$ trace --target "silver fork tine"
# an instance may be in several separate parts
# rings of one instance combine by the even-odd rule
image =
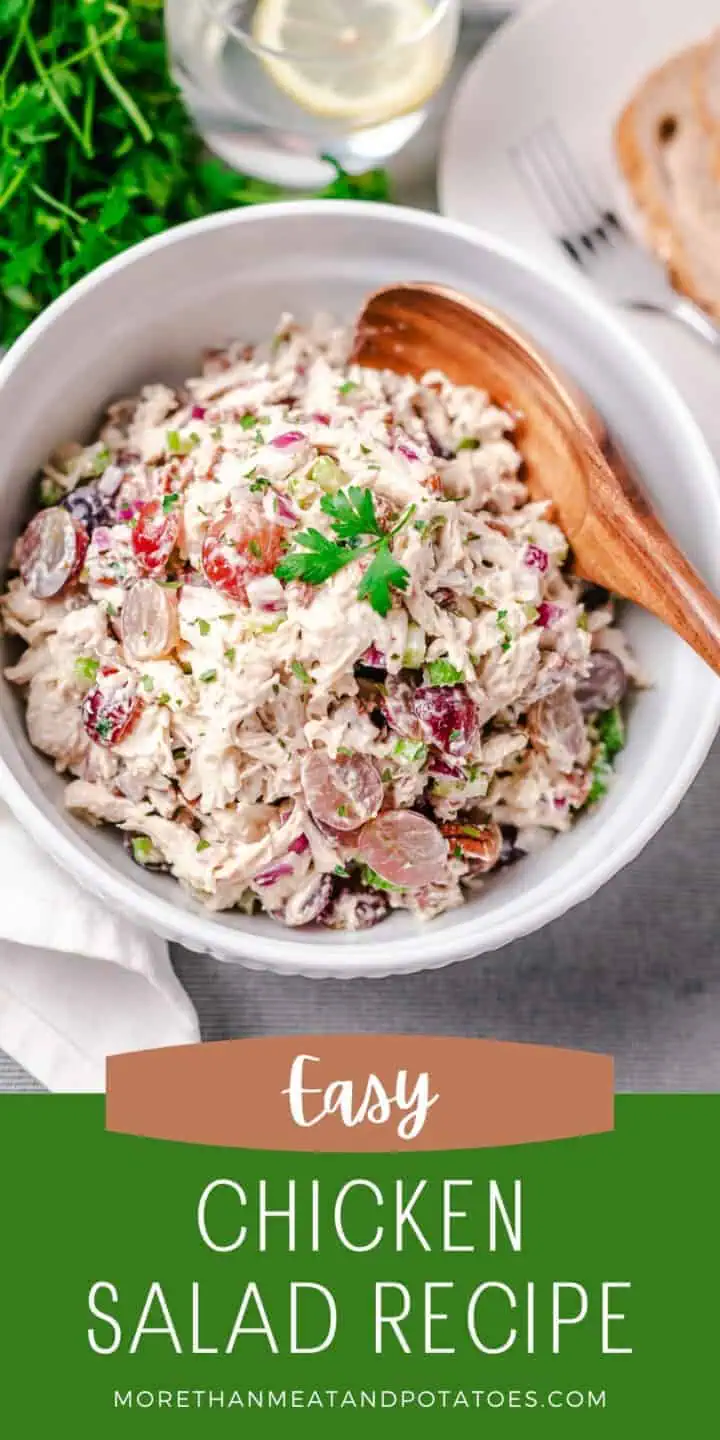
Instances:
[[[531,192],[536,207],[548,222],[548,215],[553,229],[566,248],[571,248],[573,242],[579,241],[584,233],[594,231],[605,220],[605,213],[593,199],[555,125],[549,121],[512,152],[515,163]]]
[[[603,223],[610,208],[600,205],[590,192],[587,183],[556,125],[551,122],[546,127],[546,140],[548,157],[560,180],[564,183],[566,192],[573,199],[580,221],[579,229],[592,229]]]
[[[618,216],[611,198],[612,191],[601,184],[596,188],[578,165],[555,123],[551,119],[509,151],[512,161],[541,219],[570,259],[611,300],[629,309],[664,314],[675,319],[720,351],[720,325],[696,302],[674,290],[663,262],[641,244]]]

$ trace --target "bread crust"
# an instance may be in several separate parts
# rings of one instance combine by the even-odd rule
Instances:
[[[639,211],[643,217],[649,243],[667,265],[673,285],[715,315],[720,315],[720,299],[716,301],[699,292],[682,238],[677,229],[671,212],[657,184],[643,148],[639,120],[640,109],[649,87],[659,85],[680,63],[692,65],[694,94],[696,98],[699,77],[707,48],[707,43],[677,54],[649,74],[626,106],[616,123],[614,140],[618,162]]]

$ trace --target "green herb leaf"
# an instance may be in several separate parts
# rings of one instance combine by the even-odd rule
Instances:
[[[363,884],[373,888],[389,892],[395,892],[399,891],[403,888],[386,880],[370,867],[363,864],[361,871],[361,879]]]
[[[409,572],[393,555],[388,540],[384,539],[378,547],[371,563],[366,571],[358,588],[358,599],[368,598],[373,609],[383,617],[387,615],[392,606],[391,587],[403,591],[407,589],[410,579]]]
[[[474,450],[480,448],[480,440],[474,437],[464,437],[459,443],[457,447],[457,452],[464,450]]]
[[[217,679],[217,669],[212,669],[202,673],[199,677],[201,683],[214,683]]]
[[[89,656],[81,656],[76,658],[74,665],[75,672],[79,678],[92,682],[96,679],[100,664],[99,660]]]
[[[336,543],[315,529],[310,529],[295,536],[295,543],[302,548],[285,557],[276,568],[275,575],[282,580],[302,580],[313,585],[320,585],[357,557],[352,550],[342,548]]]
[[[404,738],[398,740],[394,749],[394,753],[402,759],[412,763],[424,764],[427,757],[427,746],[421,741],[416,741]]]
[[[142,836],[133,836],[131,842],[132,853],[135,861],[140,864],[146,864],[151,858],[153,850],[153,846],[151,841],[148,837]]]
[[[180,498],[179,494],[176,492],[163,495],[162,506],[163,512],[166,514],[172,510],[178,502]]]
[[[625,746],[625,728],[622,715],[618,707],[614,707],[599,716],[596,723],[608,760],[612,760]]]
[[[368,489],[352,486],[347,491],[339,490],[336,495],[325,495],[320,503],[320,509],[332,519],[332,527],[339,539],[344,540],[356,539],[365,535],[383,536],[384,533],[380,526],[375,513],[373,493]]]
[[[312,678],[306,668],[299,661],[294,660],[291,664],[292,673],[303,683],[309,685],[313,683]]]
[[[456,685],[464,681],[464,674],[455,668],[448,660],[438,659],[427,664],[424,673],[425,683],[432,686]]]

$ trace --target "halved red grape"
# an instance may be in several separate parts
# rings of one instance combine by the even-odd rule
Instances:
[[[599,649],[591,653],[588,673],[576,683],[575,696],[584,714],[609,710],[620,703],[624,697],[627,687],[627,676],[620,660],[611,652]]]
[[[379,812],[384,796],[384,789],[380,773],[372,760],[361,755],[339,756],[333,760],[325,751],[310,751],[303,761],[301,779],[308,806],[315,819],[335,832],[347,832],[357,830]]]
[[[146,502],[140,507],[132,534],[132,547],[141,569],[148,575],[158,575],[163,573],[180,538],[182,519],[181,512],[177,504],[166,510],[162,499],[154,499]]]
[[[286,539],[284,527],[268,520],[259,509],[255,514],[238,516],[228,515],[214,522],[209,528],[203,545],[202,562],[205,575],[214,588],[242,603],[247,603],[247,582],[256,577],[272,573],[283,556]]]
[[[548,697],[529,708],[527,714],[528,729],[534,745],[546,753],[552,762],[562,770],[569,772],[582,754],[586,741],[586,733],[584,717],[571,687],[563,683]]]
[[[332,899],[332,878],[328,873],[313,876],[286,901],[283,917],[285,925],[295,927],[306,925],[320,918]]]
[[[172,651],[178,637],[177,608],[175,593],[164,588],[151,578],[145,578],[137,581],[132,585],[124,601],[121,624],[123,646],[127,660],[137,662],[162,658]]]
[[[335,896],[320,917],[322,924],[328,927],[352,932],[371,928],[386,918],[389,910],[389,902],[386,894],[378,890],[371,890],[365,887],[355,890],[346,885],[339,888]]]
[[[52,507],[35,515],[20,540],[18,550],[18,564],[21,576],[29,592],[38,599],[49,599],[57,596],[81,569],[89,543],[87,532],[63,507]]]
[[[384,813],[364,826],[358,840],[357,853],[374,871],[391,884],[404,888],[419,888],[437,880],[445,865],[448,853],[447,844],[438,827],[429,820],[414,812],[402,810]]]
[[[85,695],[82,706],[82,715],[84,727],[91,740],[102,747],[109,748],[119,743],[128,735],[138,719],[143,709],[143,701],[136,691],[134,680],[126,674],[110,670],[101,671],[98,681]]]
[[[424,685],[415,690],[414,707],[424,738],[448,754],[455,756],[465,755],[471,747],[477,729],[477,718],[475,706],[464,685],[444,685],[438,686]]]
[[[393,676],[387,676],[384,691],[378,702],[378,706],[391,728],[403,737],[414,739],[421,739],[421,726],[414,705],[416,691],[412,685]]]

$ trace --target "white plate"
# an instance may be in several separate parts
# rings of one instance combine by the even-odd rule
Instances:
[[[446,215],[490,230],[524,248],[537,261],[580,287],[587,284],[548,234],[518,176],[511,157],[511,148],[548,120],[554,120],[576,157],[586,163],[591,173],[602,177],[622,205],[625,191],[611,150],[614,121],[634,88],[649,70],[680,48],[709,34],[720,23],[720,0],[534,0],[516,18],[497,32],[466,73],[451,111],[444,138],[439,177],[440,206]],[[623,320],[662,363],[694,411],[716,453],[720,457],[720,355],[670,321],[622,312]]]

